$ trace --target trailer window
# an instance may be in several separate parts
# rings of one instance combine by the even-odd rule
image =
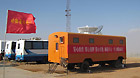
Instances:
[[[113,44],[113,40],[111,39],[109,39],[109,44]]]
[[[18,44],[18,49],[20,49],[20,44]]]
[[[28,49],[32,49],[32,42],[28,41],[26,42],[25,43],[25,48]]]
[[[64,37],[60,37],[60,43],[64,43]]]
[[[89,43],[94,43],[94,39],[93,38],[89,38]]]
[[[44,45],[44,49],[48,49],[48,41],[47,41],[45,43],[44,41],[43,47]]]
[[[120,44],[123,44],[123,40],[120,40]]]
[[[33,42],[33,49],[43,49],[43,47],[42,42],[38,41],[40,42]]]
[[[58,43],[56,43],[56,50],[58,50]]]
[[[79,38],[73,38],[73,43],[79,43]]]
[[[7,46],[7,50],[9,46],[9,45],[8,43]]]

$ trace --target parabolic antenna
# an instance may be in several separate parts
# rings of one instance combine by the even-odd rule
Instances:
[[[101,34],[101,29],[102,31],[103,26],[95,27],[89,27],[88,25],[83,27],[78,27],[78,31],[79,33],[88,34]]]
[[[102,24],[101,26],[98,26],[98,28],[95,32],[95,34],[102,34],[101,31],[103,28]]]

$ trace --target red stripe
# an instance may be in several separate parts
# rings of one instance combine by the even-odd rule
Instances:
[[[106,53],[119,52],[126,52],[126,46],[115,46],[113,45],[114,46],[107,45],[109,46],[102,46],[96,45],[92,46],[88,45],[68,45],[68,52],[71,53]]]

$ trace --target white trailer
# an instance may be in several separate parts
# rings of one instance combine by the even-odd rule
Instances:
[[[16,47],[16,60],[19,61],[25,61],[30,62],[35,61],[39,63],[46,63],[48,60],[48,40],[19,40],[18,42],[17,40]]]
[[[16,41],[7,41],[5,47],[5,57],[6,57],[10,60],[15,60],[15,51],[16,45]]]

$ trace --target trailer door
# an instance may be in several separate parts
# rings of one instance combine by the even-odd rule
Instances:
[[[60,43],[59,48],[60,46],[59,55],[60,60],[62,60],[60,59],[65,57],[64,54],[65,56],[64,49],[64,36],[63,36],[58,39],[60,39]]]
[[[64,57],[64,46],[60,46],[60,58],[63,57]]]
[[[10,58],[11,54],[11,48],[12,44],[11,46],[12,42],[13,41],[8,41],[7,43],[6,41],[5,52],[6,57]]]
[[[16,55],[16,60],[18,60],[23,59],[24,51],[24,40],[19,40],[21,41],[17,41],[16,46],[16,53],[15,51]]]

